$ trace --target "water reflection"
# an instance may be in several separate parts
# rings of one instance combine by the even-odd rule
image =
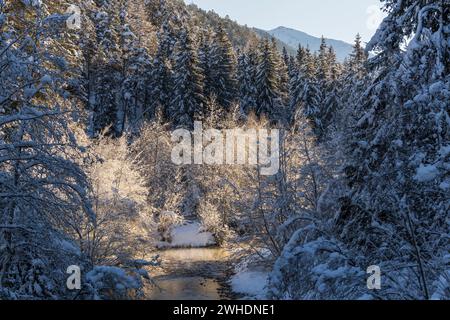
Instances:
[[[219,290],[221,285],[216,280],[197,277],[182,277],[178,278],[169,278],[165,279],[161,278],[155,280],[160,288],[153,287],[147,295],[149,300],[220,300]]]
[[[191,248],[187,249],[174,249],[164,250],[158,253],[162,261],[163,274],[153,279],[159,288],[153,286],[146,288],[146,298],[152,300],[221,300],[220,292],[221,286],[217,280],[209,278],[213,275],[215,268],[211,266],[218,262],[226,262],[228,255],[226,250],[219,248]],[[208,270],[208,276],[205,275],[205,270]]]
[[[159,254],[162,260],[163,264],[169,264],[173,262],[183,263],[202,262],[212,262],[219,261],[227,259],[227,252],[220,248],[191,248],[189,249],[173,249],[162,251]]]

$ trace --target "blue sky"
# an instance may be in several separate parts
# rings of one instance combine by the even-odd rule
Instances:
[[[360,32],[365,42],[369,41],[381,19],[380,4],[379,0],[185,0],[186,3],[195,3],[201,8],[208,10],[212,9],[222,16],[229,15],[234,20],[242,24],[267,30],[282,26],[288,27],[300,30],[315,36],[323,35],[328,38],[343,40],[352,43],[356,33]]]

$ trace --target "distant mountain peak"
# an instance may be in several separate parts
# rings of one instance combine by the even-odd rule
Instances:
[[[308,47],[314,52],[318,51],[321,43],[321,38],[310,35],[302,31],[297,30],[289,27],[280,26],[276,28],[265,32],[271,36],[277,39],[286,44],[290,47],[296,49],[300,44],[304,47]],[[325,37],[327,44],[333,47],[336,53],[337,57],[339,61],[344,61],[351,53],[354,47],[350,44],[340,40],[330,39]]]
[[[275,28],[269,31],[269,32],[274,31],[285,30],[298,32],[303,33],[307,34],[306,33],[299,30],[296,30],[296,29],[283,26],[279,26]]]

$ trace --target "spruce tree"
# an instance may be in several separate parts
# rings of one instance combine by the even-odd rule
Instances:
[[[176,47],[174,62],[173,77],[173,96],[170,107],[170,112],[169,116],[175,127],[184,126],[182,127],[193,128],[194,121],[198,120],[202,120],[204,113],[204,105],[205,99],[203,93],[203,82],[204,80],[200,66],[200,62],[197,55],[197,50],[188,30],[185,29],[180,32],[180,37]]]
[[[148,106],[151,100],[150,89],[149,91],[148,84],[152,82],[150,77],[152,66],[150,57],[146,50],[140,46],[136,39],[132,38],[131,43],[127,43],[128,49],[128,55],[124,66],[125,78],[122,84],[123,114],[124,117],[118,130],[121,133],[127,132],[137,134],[143,122],[148,118],[149,114]]]
[[[349,63],[349,67],[351,70],[351,72],[356,74],[361,77],[364,73],[364,65],[366,62],[368,57],[362,45],[362,42],[360,34],[357,34],[355,40],[354,46],[353,47],[353,51],[348,62]]]
[[[211,50],[213,34],[210,28],[204,32],[202,32],[199,43],[199,56],[200,66],[203,72],[204,78],[204,96],[208,99],[214,99],[215,93],[214,87],[215,87],[213,74],[214,68],[213,70],[212,50]]]
[[[257,60],[257,53],[252,48],[247,51],[240,54],[238,60],[238,74],[239,94],[239,98],[240,110],[241,116],[245,117],[252,113],[256,113],[257,97],[256,82]]]
[[[280,55],[275,38],[272,38],[272,48],[274,60],[276,64],[277,75],[278,81],[278,91],[280,92],[282,101],[283,107],[289,103],[289,77],[288,60],[288,56]]]
[[[317,56],[310,52],[308,47],[305,52],[304,64],[301,68],[304,79],[301,90],[299,89],[301,105],[301,110],[298,110],[309,120],[316,135],[319,136],[322,129],[322,125],[320,115],[323,98],[323,92],[321,89],[321,81],[318,80],[319,76],[317,68]]]
[[[212,87],[208,88],[216,97],[218,104],[222,106],[226,110],[228,110],[236,97],[237,87],[236,73],[237,65],[236,59],[232,45],[222,25],[219,25],[216,30],[213,39],[211,50],[211,55],[210,59],[211,63],[211,73],[212,83],[208,84]]]
[[[301,44],[300,44],[297,51],[296,58],[296,62],[299,68],[303,66],[305,64],[305,60],[307,55],[307,51],[306,48],[302,47]]]
[[[329,69],[328,58],[327,60],[328,47],[325,39],[322,35],[321,42],[319,53],[317,59],[317,76],[319,81],[323,83],[323,82],[327,81]]]
[[[158,47],[156,55],[153,62],[153,66],[150,75],[150,96],[151,98],[150,107],[146,113],[146,119],[153,119],[156,114],[161,114],[165,121],[171,121],[170,114],[168,109],[170,104],[170,98],[173,86],[172,69],[173,42],[176,40],[172,37],[172,27],[169,21],[166,20],[163,24],[158,32],[157,39],[158,37]]]
[[[277,67],[279,66],[278,61],[275,55],[273,44],[266,39],[260,42],[259,49],[259,53],[256,80],[257,99],[256,100],[256,114],[260,116],[264,115],[273,120],[281,120],[283,116],[283,95],[280,89],[280,85],[278,75],[279,75]]]
[[[96,31],[97,52],[94,61],[95,74],[93,81],[94,86],[92,89],[94,93],[90,98],[90,104],[92,108],[92,134],[95,135],[105,130],[107,134],[114,135],[119,134],[116,131],[119,120],[118,117],[121,113],[121,89],[120,89],[123,78],[123,69],[121,57],[120,36],[120,9],[118,1],[104,2],[93,15]]]
[[[336,129],[335,127],[338,115],[338,111],[341,104],[341,92],[340,88],[341,84],[341,76],[340,65],[336,60],[336,56],[333,47],[329,47],[326,54],[327,76],[325,83],[323,85],[322,90],[324,90],[324,97],[320,116],[322,124],[322,129],[319,138],[323,140],[330,139],[330,135],[334,133]]]
[[[410,280],[400,283],[393,278],[385,282],[385,290],[396,294],[399,298],[406,295],[419,299],[428,299],[438,294],[436,279],[447,273],[442,257],[448,253],[449,243],[443,244],[440,235],[449,233],[448,214],[448,147],[450,139],[449,110],[449,93],[450,84],[448,58],[449,29],[450,23],[448,1],[405,1],[391,0],[385,2],[385,10],[390,13],[368,45],[367,50],[374,50],[379,53],[368,62],[376,76],[361,97],[362,104],[357,107],[357,121],[348,135],[347,148],[349,159],[346,168],[347,181],[353,192],[353,196],[343,208],[340,222],[343,237],[352,245],[360,247],[370,261],[377,260],[387,267],[394,265],[412,265],[395,273]],[[407,47],[403,48],[403,39],[412,38]]]

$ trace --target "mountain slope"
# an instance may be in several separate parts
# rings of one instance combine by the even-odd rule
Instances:
[[[221,24],[227,33],[234,47],[238,49],[244,49],[257,44],[259,38],[272,38],[273,36],[262,30],[251,28],[246,25],[241,25],[227,17],[222,17],[213,11],[207,11],[200,8],[194,4],[191,4],[186,7],[192,16],[193,25],[200,27],[210,27],[214,28]],[[280,40],[275,38],[277,44],[277,48],[282,52],[282,50],[285,46],[289,54],[295,55],[296,51],[296,47],[292,47]]]
[[[318,51],[321,43],[321,39],[310,35],[306,33],[294,29],[283,27],[279,27],[269,31],[263,31],[274,37],[288,45],[293,48],[297,48],[300,44],[305,47],[308,46],[313,52]],[[327,44],[332,46],[335,49],[337,57],[339,61],[344,61],[347,56],[352,52],[353,46],[343,41],[331,39],[326,39]]]
[[[297,47],[293,46],[290,45],[281,40],[276,37],[275,37],[268,32],[260,29],[255,28],[251,29],[261,38],[267,38],[271,39],[274,38],[277,44],[277,47],[281,53],[283,48],[286,48],[287,52],[291,55],[295,55],[297,51]]]

